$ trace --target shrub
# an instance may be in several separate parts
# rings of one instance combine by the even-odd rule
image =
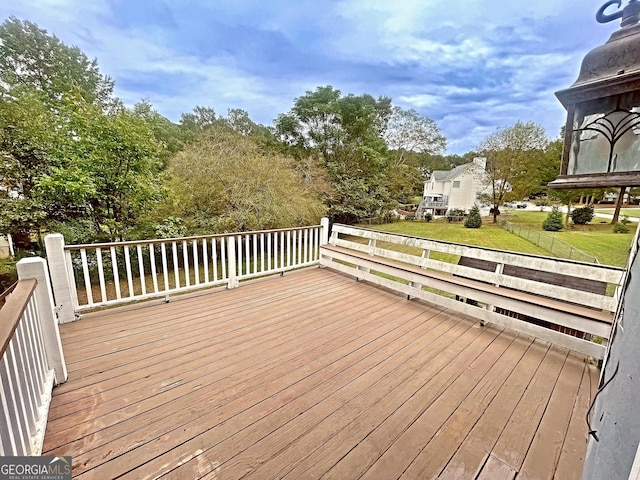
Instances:
[[[447,215],[447,219],[449,222],[460,221],[465,215],[465,213],[463,209],[455,208],[448,211]]]
[[[551,212],[548,214],[547,218],[543,221],[542,228],[546,231],[560,231],[563,227],[563,215],[557,207],[553,207]]]
[[[630,229],[627,224],[621,222],[617,222],[614,224],[613,231],[615,233],[629,233]]]
[[[16,264],[16,260],[12,258],[5,258],[0,260],[0,293],[4,292],[8,288],[17,280]]]
[[[433,219],[433,215],[430,213],[426,213],[424,216],[424,220],[427,222],[431,222]]]
[[[482,224],[482,219],[480,213],[479,207],[475,204],[471,209],[469,214],[463,223],[466,228],[480,228]]]
[[[590,222],[594,217],[594,210],[593,206],[587,206],[579,208],[572,210],[571,216],[573,223],[579,225],[584,225]]]

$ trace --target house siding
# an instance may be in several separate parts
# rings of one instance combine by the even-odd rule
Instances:
[[[471,163],[459,166],[451,171],[434,171],[429,179],[424,185],[424,199],[427,195],[440,194],[448,199],[448,209],[462,209],[466,211],[470,210],[477,201],[477,196],[483,189],[477,173],[477,167],[483,168],[485,164],[485,159],[481,158],[477,158]],[[460,182],[459,187],[453,188],[454,182]]]

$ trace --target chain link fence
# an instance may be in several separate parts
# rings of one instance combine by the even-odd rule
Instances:
[[[520,225],[513,224],[504,220],[501,224],[502,228],[531,242],[550,252],[556,257],[563,258],[585,262],[599,264],[598,259],[594,256],[588,254],[565,242],[545,233]]]

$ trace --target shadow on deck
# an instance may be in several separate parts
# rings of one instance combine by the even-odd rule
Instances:
[[[586,413],[598,383],[598,371],[585,357],[514,332],[494,327],[481,327],[473,318],[382,289],[327,269],[308,268],[285,275],[248,282],[238,289],[209,291],[176,298],[167,304],[156,301],[84,315],[81,321],[60,326],[69,374],[68,382],[54,389],[43,455],[73,455],[74,478],[202,478],[319,478],[352,479],[433,478],[488,479],[521,477],[570,479],[580,478],[587,441]]]

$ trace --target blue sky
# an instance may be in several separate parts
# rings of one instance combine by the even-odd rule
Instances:
[[[436,121],[448,141],[448,153],[466,153],[499,127],[510,126],[519,120],[538,122],[555,138],[564,122],[564,111],[553,92],[570,86],[577,77],[582,58],[591,49],[603,43],[619,24],[599,25],[594,15],[604,0],[540,0],[525,2],[498,0],[404,0],[392,2],[385,0],[9,0],[0,2],[0,19],[12,16],[32,21],[69,44],[78,46],[91,58],[97,57],[101,71],[116,80],[115,92],[128,106],[146,97],[161,114],[174,121],[197,105],[208,106],[224,116],[229,108],[244,108],[256,122],[270,125],[277,115],[289,111],[295,98],[322,85],[331,85],[345,93],[391,96],[393,104],[412,109]]]

